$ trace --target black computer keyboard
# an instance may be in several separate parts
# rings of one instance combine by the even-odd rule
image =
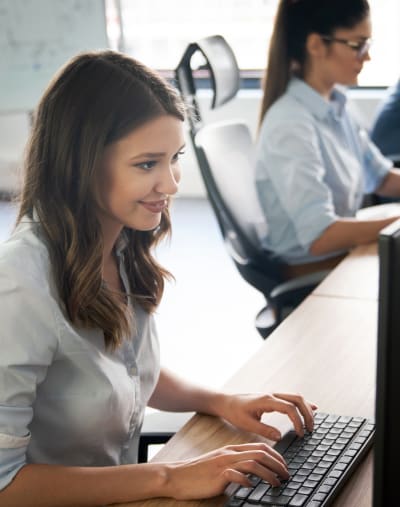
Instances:
[[[250,507],[255,505],[301,507],[325,507],[330,505],[365,454],[371,446],[376,426],[372,422],[360,417],[337,416],[321,413],[316,413],[314,421],[314,432],[305,434],[304,438],[300,438],[291,430],[274,446],[283,456],[287,464],[290,476],[289,480],[282,482],[281,487],[273,487],[255,476],[250,476],[252,487],[244,487],[231,484],[226,491],[230,499],[225,503],[225,507]]]

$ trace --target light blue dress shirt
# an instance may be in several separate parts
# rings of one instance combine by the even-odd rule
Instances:
[[[256,184],[258,196],[268,224],[268,234],[261,240],[264,247],[273,252],[286,263],[293,264],[307,263],[326,258],[339,253],[317,257],[309,253],[310,246],[328,226],[341,217],[354,217],[361,205],[364,193],[370,193],[379,186],[393,165],[383,156],[370,140],[366,131],[359,126],[346,110],[346,97],[340,90],[334,89],[330,103],[303,81],[297,78],[292,78],[284,95],[277,100],[267,112],[261,127],[257,146],[256,165]]]
[[[137,462],[138,441],[145,408],[159,377],[159,348],[153,318],[137,305],[133,307],[137,332],[115,351],[105,350],[102,330],[76,328],[67,318],[57,293],[51,273],[48,252],[40,237],[38,225],[26,218],[17,228],[9,240],[0,246],[0,489],[6,487],[25,463],[40,463],[79,466],[103,466]],[[119,252],[121,278],[127,290],[128,283],[122,260],[123,253]]]

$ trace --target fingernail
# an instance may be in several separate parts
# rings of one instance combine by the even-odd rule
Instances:
[[[275,431],[271,433],[271,438],[274,440],[280,440],[281,438],[281,434],[278,432]]]

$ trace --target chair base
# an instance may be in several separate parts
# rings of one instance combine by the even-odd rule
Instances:
[[[264,340],[272,333],[272,331],[276,328],[278,323],[274,309],[269,306],[266,306],[260,310],[257,315],[255,319],[255,325],[257,330]]]

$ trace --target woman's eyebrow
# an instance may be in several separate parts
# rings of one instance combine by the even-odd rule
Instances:
[[[146,158],[156,157],[160,157],[165,155],[167,153],[163,152],[145,152],[131,157],[132,161],[134,159],[143,158],[148,157]]]
[[[131,157],[131,160],[133,160],[141,158],[155,158],[164,156],[168,153],[164,152],[144,152],[142,153]],[[186,144],[184,144],[177,150],[180,151],[186,147]]]

